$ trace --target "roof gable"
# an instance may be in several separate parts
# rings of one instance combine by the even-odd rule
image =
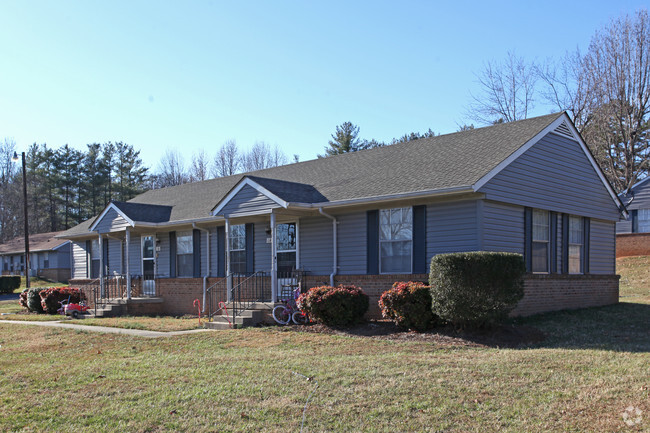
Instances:
[[[240,215],[247,215],[261,213],[267,213],[268,210],[279,207],[288,208],[288,202],[279,197],[268,189],[250,177],[244,177],[214,208],[211,213],[212,216],[233,214]]]

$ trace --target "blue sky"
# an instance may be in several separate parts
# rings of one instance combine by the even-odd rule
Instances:
[[[155,167],[165,149],[178,149],[188,162],[193,152],[203,149],[211,156],[226,139],[235,139],[243,149],[260,140],[279,147],[289,155],[298,154],[301,160],[312,159],[323,150],[336,126],[348,120],[359,126],[361,138],[387,140],[411,131],[449,133],[468,120],[463,117],[472,92],[478,93],[475,76],[486,61],[503,59],[509,51],[537,60],[561,56],[566,50],[586,49],[594,32],[618,16],[649,5],[640,1],[513,2],[343,1],[304,2],[136,1],[6,1],[0,3],[0,44],[2,64],[0,83],[0,137],[12,137],[21,151],[36,141],[56,148],[67,143],[82,150],[90,142],[124,141],[139,149],[146,164]],[[545,114],[550,108],[539,104],[534,114]]]

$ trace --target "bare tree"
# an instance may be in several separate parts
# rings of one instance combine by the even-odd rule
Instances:
[[[582,132],[592,118],[591,113],[593,102],[593,90],[589,85],[583,72],[585,60],[577,48],[575,52],[568,52],[557,62],[550,59],[543,64],[537,66],[536,71],[542,85],[540,92],[542,99],[559,111],[569,111],[578,130]]]
[[[590,144],[595,155],[612,184],[620,191],[629,188],[639,179],[647,176],[650,169],[650,142],[648,134],[650,127],[650,19],[647,10],[640,10],[632,16],[627,15],[612,21],[608,27],[596,33],[592,39],[581,69],[592,95],[591,119],[584,128],[583,135]]]
[[[188,183],[189,181],[189,176],[186,170],[182,155],[176,151],[168,149],[163,156],[160,161],[156,177],[155,187],[160,188]]]
[[[232,175],[238,173],[241,166],[241,159],[240,152],[234,139],[225,141],[215,156],[212,173],[213,177],[223,177]]]
[[[533,107],[535,86],[537,77],[535,73],[535,65],[527,62],[523,59],[510,52],[502,63],[490,61],[486,63],[482,72],[476,76],[481,88],[481,94],[477,96],[471,95],[473,100],[468,109],[467,116],[473,120],[485,124],[491,124],[525,119]]]
[[[11,139],[5,137],[4,142],[0,142],[0,243],[19,235],[19,227],[17,215],[19,215],[21,201],[19,193],[19,187],[17,165],[12,160],[15,150],[15,142]]]
[[[202,148],[197,153],[193,154],[192,159],[189,176],[190,182],[194,182],[203,181],[208,179],[209,167],[209,162],[205,152]]]
[[[259,170],[285,164],[288,162],[287,156],[281,151],[277,145],[273,149],[266,142],[258,141],[253,146],[250,151],[246,153],[242,159],[242,166],[244,172]]]

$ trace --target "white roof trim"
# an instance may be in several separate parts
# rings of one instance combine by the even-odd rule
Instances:
[[[114,203],[110,203],[104,210],[95,220],[88,230],[93,232],[98,224],[108,212],[108,211],[112,209],[114,210],[132,226],[135,226],[135,222],[125,215],[122,210],[119,209]]]
[[[564,123],[571,131],[575,141],[579,143],[583,152],[590,162],[618,209],[621,209],[622,204],[617,195],[610,185],[600,167],[597,163],[569,117],[565,112],[549,125],[513,153],[473,185],[473,190],[476,192],[481,188],[495,176],[523,154],[541,139]],[[627,212],[623,209],[623,214],[627,217]]]
[[[231,191],[228,195],[219,202],[211,212],[211,216],[217,216],[222,209],[247,185],[253,188],[276,203],[280,206],[286,209],[289,203],[270,192],[270,191],[248,177],[244,177]]]

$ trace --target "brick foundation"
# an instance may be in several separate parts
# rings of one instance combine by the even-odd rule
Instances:
[[[58,268],[54,269],[39,269],[37,272],[38,277],[46,279],[52,281],[67,283],[70,278],[70,269],[62,268]]]
[[[526,316],[544,312],[616,304],[619,296],[619,275],[526,275],[525,280],[525,296],[513,312],[512,316]],[[145,303],[129,305],[128,314],[137,315],[160,314],[173,315],[196,314],[197,310],[193,304],[195,299],[203,300],[203,278],[167,278],[156,280],[156,295],[162,299],[162,303],[154,304]],[[335,277],[335,285],[344,284],[353,284],[361,287],[371,300],[366,318],[381,318],[378,302],[382,293],[390,288],[397,281],[420,281],[428,284],[428,274],[416,274],[408,275],[399,274],[395,275],[340,275]],[[309,275],[304,277],[303,287],[307,289],[329,283],[329,276],[317,276]],[[220,278],[208,278],[208,288],[222,279]],[[90,280],[70,280],[70,285],[81,284]],[[270,299],[270,277],[264,279],[268,287]],[[225,288],[220,296],[225,297]]]
[[[525,295],[513,312],[511,316],[527,316],[545,312],[569,309],[575,309],[607,305],[618,303],[619,295],[619,275],[526,275],[525,280]]]
[[[650,233],[625,233],[616,235],[616,258],[622,257],[633,256],[650,255]]]

